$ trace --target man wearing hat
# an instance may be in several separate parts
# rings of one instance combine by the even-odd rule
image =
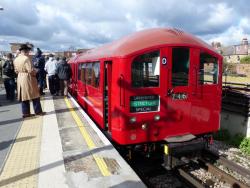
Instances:
[[[18,98],[21,102],[23,117],[23,118],[32,116],[30,113],[30,106],[29,101],[32,100],[35,114],[39,115],[43,115],[44,114],[41,107],[40,100],[40,95],[36,77],[36,72],[32,65],[32,64],[29,57],[29,51],[33,48],[27,44],[22,44],[19,49],[20,50],[20,54],[18,56],[14,61],[15,70],[17,73],[17,90]]]

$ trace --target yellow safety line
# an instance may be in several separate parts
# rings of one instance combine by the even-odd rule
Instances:
[[[74,119],[77,124],[78,127],[89,148],[89,149],[93,149],[96,148],[96,147],[90,136],[84,127],[84,126],[83,122],[82,122],[77,114],[72,107],[72,106],[68,99],[66,98],[64,98],[67,106],[69,108],[72,115]],[[103,158],[99,157],[94,154],[93,155],[93,156],[100,170],[104,177],[105,176],[109,176],[112,174],[109,171],[107,166]]]

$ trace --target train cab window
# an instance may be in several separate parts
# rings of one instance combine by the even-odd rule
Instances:
[[[142,55],[138,56],[133,60],[132,65],[132,87],[138,88],[145,87],[157,87],[159,86],[160,66],[160,52],[158,51],[153,51],[155,52],[146,53]]]
[[[97,88],[99,87],[100,75],[100,64],[99,62],[95,62],[94,64],[93,62],[92,69],[92,79],[91,83],[92,82],[91,84],[92,86]]]
[[[205,85],[217,84],[218,82],[218,67],[217,58],[210,55],[206,53],[201,53],[200,56],[200,62],[199,79],[199,84],[203,85],[207,84]]]
[[[173,87],[178,86],[186,86],[188,85],[189,69],[190,60],[189,53],[189,49],[187,48],[173,48],[172,53],[172,85]]]
[[[92,81],[92,63],[87,63],[86,66],[86,73],[85,71],[86,77],[85,76],[86,79],[86,84],[91,85]]]

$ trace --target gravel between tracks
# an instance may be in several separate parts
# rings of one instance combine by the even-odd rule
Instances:
[[[230,188],[230,185],[220,181],[220,180],[209,172],[205,171],[207,170],[201,169],[196,169],[198,170],[191,171],[191,174],[198,178],[205,184],[211,184],[210,188],[211,187],[216,188]]]
[[[248,156],[242,153],[239,149],[224,143],[225,142],[218,141],[214,141],[214,144],[210,146],[210,149],[222,155],[229,160],[230,160],[247,169],[250,169],[250,156]],[[196,169],[198,170],[193,170],[191,173],[195,176],[199,178],[202,182],[207,184],[207,183],[211,182],[211,187],[218,188],[224,188],[229,187],[231,186],[218,180],[215,176],[203,169]],[[236,172],[230,170],[224,166],[219,164],[216,164],[217,167],[231,175],[242,182],[250,186],[250,180],[246,178],[243,177]],[[212,181],[213,182],[215,183],[213,185]]]
[[[243,167],[247,169],[250,169],[250,156],[248,156],[242,153],[239,149],[224,143],[225,142],[218,141],[214,141],[214,143],[210,148],[211,150],[219,152],[219,154],[223,154],[227,159],[232,161]]]
[[[242,153],[239,149],[224,143],[225,142],[218,141],[214,141],[214,144],[209,148],[212,150],[218,152],[222,155],[229,160],[230,160],[247,169],[250,169],[250,156],[248,156]],[[250,186],[250,180],[244,177],[243,177],[236,172],[230,170],[224,166],[219,164],[218,163],[217,167],[231,175],[242,182]]]
[[[214,141],[214,144],[210,146],[210,149],[221,154],[226,158],[238,164],[247,169],[250,169],[250,156],[247,156],[243,154],[242,153],[239,149],[228,145],[222,142],[218,141]],[[166,174],[160,174],[162,173],[157,174],[153,173],[154,174],[153,176],[148,178],[149,183],[150,181],[154,186],[151,187],[157,188],[174,187],[176,188],[183,187],[182,183],[178,180],[179,179],[171,174],[172,173]],[[226,188],[230,187],[230,185],[226,183],[221,181],[216,177],[212,174],[203,169],[194,169],[189,171],[198,178],[205,184],[208,185],[212,185],[209,187],[218,188]],[[222,170],[233,176],[237,179],[246,184],[250,186],[250,180],[243,177],[236,172],[233,172],[224,167],[223,165],[217,164],[216,166]]]

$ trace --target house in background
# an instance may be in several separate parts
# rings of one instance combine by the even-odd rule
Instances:
[[[77,54],[86,52],[86,51],[90,49],[70,49],[66,51],[60,51],[56,52],[52,51],[47,51],[43,52],[43,55],[48,56],[46,55],[52,54],[59,57],[66,56],[64,57],[69,58],[76,55]],[[10,43],[11,53],[15,54],[19,49],[22,43]],[[33,51],[31,51],[30,54],[31,56],[35,55],[35,50]]]
[[[21,45],[22,44],[24,43],[10,43],[11,54],[12,53],[14,53],[15,54],[19,49]]]
[[[241,42],[242,43],[238,45],[234,45],[225,47],[221,47],[221,54],[223,55],[224,59],[227,63],[240,63],[240,59],[246,56],[250,55],[250,44],[249,46],[247,38],[243,38]]]
[[[224,47],[218,42],[212,42],[212,44],[213,48],[223,55],[224,59],[224,62],[229,63],[235,64],[234,66],[230,66],[230,69],[228,69],[229,72],[235,74],[249,76],[250,74],[250,64],[240,64],[240,61],[242,58],[250,55],[250,46],[248,42],[247,38],[243,38],[241,42],[241,44],[228,46]]]

